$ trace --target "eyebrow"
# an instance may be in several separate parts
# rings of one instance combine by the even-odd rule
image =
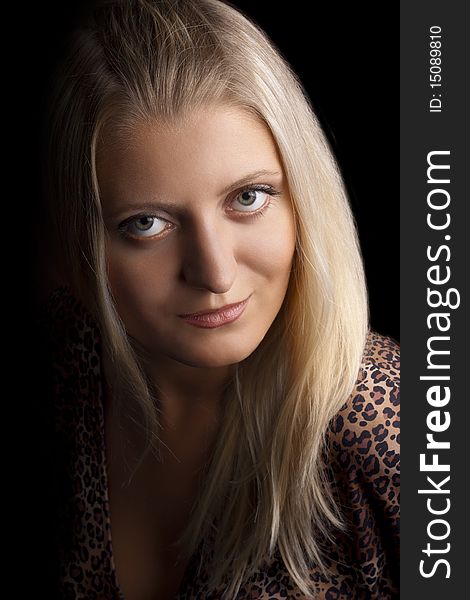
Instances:
[[[259,170],[246,175],[228,186],[222,191],[222,194],[226,194],[243,185],[253,181],[255,179],[264,176],[274,176],[281,175],[280,171]]]
[[[129,203],[120,207],[110,215],[112,219],[130,210],[153,210],[157,209],[162,210],[177,210],[181,208],[180,205],[174,202],[166,201],[156,200],[151,202],[135,203],[136,204]],[[222,190],[220,195],[225,195],[238,188],[249,183],[254,183],[254,180],[264,176],[279,176],[283,174],[279,171],[271,171],[263,169],[248,174],[230,184]]]

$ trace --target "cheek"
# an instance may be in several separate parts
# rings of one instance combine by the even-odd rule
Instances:
[[[245,246],[246,250],[245,254],[246,262],[250,264],[253,269],[270,281],[286,282],[290,273],[295,247],[295,227],[292,215],[286,210],[282,210],[272,219],[266,221],[262,228],[254,230],[250,240],[250,244]]]
[[[144,309],[150,303],[154,305],[160,297],[163,301],[168,291],[166,287],[170,278],[167,271],[169,267],[168,262],[159,260],[151,253],[133,252],[128,249],[124,251],[111,247],[107,250],[107,269],[110,285],[121,317],[125,320],[129,320],[135,309],[139,312]]]

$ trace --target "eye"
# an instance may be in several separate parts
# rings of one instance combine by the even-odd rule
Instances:
[[[270,202],[266,197],[276,195],[276,191],[270,186],[257,186],[248,188],[240,192],[233,200],[231,205],[233,209],[239,212],[256,212]]]
[[[137,238],[146,238],[156,236],[158,235],[168,228],[168,222],[158,217],[150,215],[138,215],[140,216],[133,217],[125,221],[119,225],[119,230],[125,235]]]

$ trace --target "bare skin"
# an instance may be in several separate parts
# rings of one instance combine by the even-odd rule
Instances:
[[[211,442],[215,439],[216,421],[208,418],[211,413],[196,415],[190,427],[189,421],[175,425],[168,423],[162,430],[163,452],[163,461],[159,462],[153,457],[146,458],[130,480],[130,465],[138,456],[133,450],[135,446],[129,447],[122,453],[118,433],[111,420],[111,402],[108,402],[106,425],[107,436],[108,478],[108,491],[111,512],[113,552],[118,580],[127,600],[173,599],[181,583],[187,563],[179,558],[174,543],[187,525],[191,508],[197,493],[202,466],[210,454]]]
[[[154,123],[137,124],[126,140],[115,139],[112,128],[105,130],[98,149],[97,168],[107,239],[108,276],[116,304],[128,333],[145,349],[148,358],[145,367],[158,392],[163,440],[168,447],[161,464],[151,457],[143,463],[129,486],[125,463],[133,456],[119,456],[118,435],[131,436],[130,431],[117,432],[111,419],[112,397],[108,393],[106,430],[113,550],[119,582],[127,600],[163,600],[175,598],[186,564],[174,565],[176,556],[171,547],[188,522],[189,512],[196,496],[200,471],[211,454],[219,426],[222,391],[230,381],[236,364],[249,356],[261,342],[282,306],[288,285],[295,247],[295,221],[279,155],[272,137],[265,126],[241,110],[218,105],[191,116],[189,120],[164,127]],[[209,330],[190,324],[179,315],[220,308],[247,299],[248,303],[238,320]]]

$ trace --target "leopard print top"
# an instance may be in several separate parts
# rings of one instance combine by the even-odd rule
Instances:
[[[368,336],[361,367],[353,393],[332,422],[328,431],[329,460],[335,480],[334,493],[350,525],[349,533],[337,533],[335,546],[328,555],[333,575],[326,578],[313,567],[310,576],[316,587],[318,599],[335,600],[358,599],[390,599],[398,597],[399,479],[399,346],[392,339],[371,331]],[[56,430],[61,487],[58,546],[60,554],[60,597],[66,600],[125,600],[116,575],[112,549],[105,449],[103,393],[100,367],[101,343],[99,331],[92,317],[65,285],[51,293],[46,306],[47,336],[50,341],[56,416]],[[237,597],[261,600],[306,599],[293,583],[278,550],[269,561],[244,583]],[[206,567],[199,568],[197,552],[188,565],[176,600],[218,600],[221,595],[208,592]]]

